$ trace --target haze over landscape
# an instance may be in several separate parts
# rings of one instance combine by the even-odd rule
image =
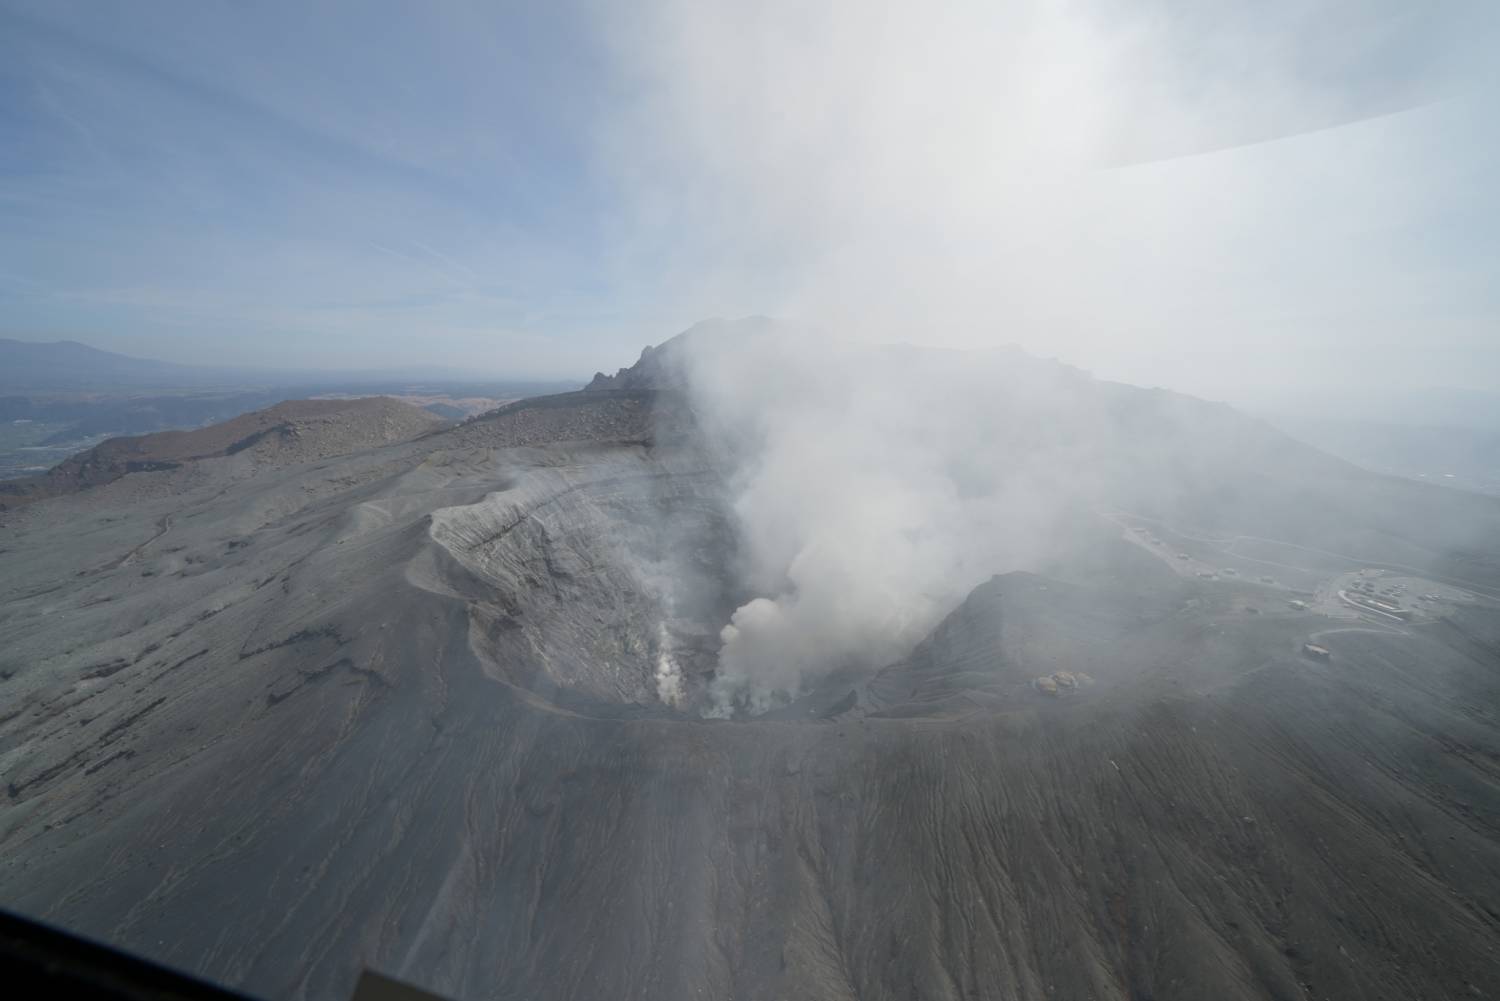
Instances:
[[[852,339],[971,347],[1011,342],[1108,377],[1213,396],[1415,386],[1495,391],[1495,190],[1493,4],[1459,0],[1414,6],[1387,0],[1115,6],[1077,2],[884,6],[698,3],[504,5],[453,3],[420,18],[400,5],[330,4],[300,10],[184,2],[130,7],[6,0],[0,43],[6,90],[0,285],[7,337],[72,340],[123,353],[177,361],[348,369],[437,364],[488,376],[574,378],[710,316],[779,315]]]
[[[1500,211],[1492,4],[1363,2],[772,4],[89,4],[0,2],[0,978],[37,997],[146,974],[47,934],[46,925],[258,998],[344,998],[371,972],[447,998],[1460,998],[1500,994]]]

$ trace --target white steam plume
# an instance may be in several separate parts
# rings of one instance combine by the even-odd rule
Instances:
[[[684,698],[683,678],[681,669],[673,653],[671,639],[666,623],[659,625],[657,665],[654,676],[658,697],[662,703],[673,708],[680,708]]]
[[[766,313],[800,318],[850,341],[987,349],[1002,341],[1121,380],[1236,400],[1356,383],[1474,385],[1497,354],[1494,326],[1495,255],[1476,252],[1450,220],[1495,218],[1492,39],[1499,6],[1469,0],[1423,7],[1395,0],[1207,0],[1204,4],[1124,5],[1097,0],[907,3],[651,0],[600,9],[605,49],[630,98],[598,133],[601,175],[615,197],[610,277],[658,330],[707,315]],[[700,409],[744,464],[733,495],[753,600],[737,610],[723,635],[717,700],[757,706],[842,663],[877,662],[901,651],[976,582],[1046,551],[1062,504],[1087,503],[1109,454],[1110,422],[1064,373],[997,356],[985,367],[882,351],[858,360],[811,335],[691,354]],[[1017,425],[1008,414],[1056,413],[1052,423]],[[1042,407],[1011,406],[1024,393]]]
[[[1062,507],[1089,494],[1091,475],[1075,461],[1071,442],[1097,443],[1103,422],[1091,414],[1091,394],[1074,392],[1088,377],[1014,352],[954,353],[892,348],[849,350],[798,332],[703,333],[683,341],[690,386],[710,434],[734,459],[733,510],[740,530],[744,578],[757,597],[740,607],[724,630],[713,700],[720,715],[737,705],[757,713],[831,669],[880,665],[900,655],[983,578],[1025,565],[1051,549]],[[1022,426],[1012,415],[1057,412],[1059,423],[1049,428]]]
[[[648,0],[601,10],[607,48],[632,100],[612,112],[600,136],[600,165],[617,194],[615,279],[662,331],[708,316],[762,313],[799,318],[868,344],[897,340],[970,349],[1003,340],[1116,379],[1224,398],[1340,382],[1474,385],[1476,350],[1494,363],[1494,254],[1445,237],[1456,218],[1475,222],[1454,232],[1481,232],[1497,218],[1494,37],[1500,5],[1480,0],[1414,4],[1400,0],[1215,0],[1178,4],[1122,4],[1099,0],[936,0],[932,2]]]

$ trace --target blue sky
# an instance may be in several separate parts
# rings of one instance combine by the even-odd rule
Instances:
[[[709,315],[784,314],[845,337],[972,346],[1010,342],[1115,377],[1217,395],[1322,388],[1339,381],[1500,389],[1500,204],[1490,6],[1484,4],[1151,2],[1135,5],[1029,0],[1012,5],[644,1],[640,3],[0,3],[0,336],[76,339],[117,351],[194,362],[381,368],[416,363],[511,375],[580,375],[630,362],[639,349]]]
[[[560,16],[488,5],[414,18],[412,5],[289,5],[273,11],[249,4],[51,4],[5,8],[0,20],[0,300],[6,332],[31,336],[71,336],[114,349],[198,360],[263,361],[269,357],[320,365],[381,364],[431,358],[451,364],[494,349],[535,354],[538,369],[576,372],[599,347],[596,332],[616,323],[598,256],[607,212],[586,145],[601,86],[597,59]],[[512,364],[499,354],[478,362],[492,371]]]

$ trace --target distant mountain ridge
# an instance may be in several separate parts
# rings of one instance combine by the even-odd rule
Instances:
[[[576,389],[577,380],[488,378],[472,371],[429,366],[397,366],[387,369],[350,368],[345,370],[328,370],[184,364],[136,357],[99,349],[77,341],[35,342],[0,337],[0,393],[38,394],[74,392],[127,392],[257,386],[344,387],[357,384],[378,392],[389,392],[392,385],[419,382],[481,386],[509,385],[514,391],[505,395],[521,396]],[[304,390],[295,395],[312,395]]]
[[[29,389],[102,388],[196,385],[208,384],[220,373],[216,371],[149,359],[138,358],[98,349],[76,341],[32,342],[0,338],[0,387]]]

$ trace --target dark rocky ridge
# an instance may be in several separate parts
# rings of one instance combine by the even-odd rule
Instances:
[[[1494,609],[1476,603],[1425,625],[1391,628],[1291,611],[1245,584],[1182,579],[1081,506],[1070,559],[984,583],[903,660],[869,676],[835,676],[770,719],[710,722],[660,704],[651,679],[661,625],[689,652],[741,597],[723,569],[736,540],[722,506],[720,459],[699,447],[685,403],[673,393],[630,388],[525,402],[414,442],[244,472],[239,455],[201,460],[193,475],[151,471],[34,506],[0,532],[8,572],[0,585],[0,902],[270,997],[342,997],[364,963],[457,998],[1076,998],[1459,997],[1500,992],[1500,650]],[[1140,498],[1159,513],[1309,539],[1368,560],[1417,560],[1493,584],[1496,552],[1453,530],[1496,515],[1480,498],[1384,481],[1267,437],[1261,447],[1216,457],[1207,425],[1234,415],[1193,411],[1201,437],[1159,442],[1187,402],[1101,387],[1124,441],[1155,428],[1152,448],[1120,457],[1122,467],[1175,460],[1197,471],[1181,495]],[[1067,666],[1095,679],[1064,699],[1042,695],[1031,680]],[[685,552],[698,575],[663,583],[652,566]],[[1369,518],[1338,520],[1349,489],[1371,500]],[[1299,492],[1295,516],[1267,525],[1289,483]],[[1334,655],[1326,664],[1299,655],[1313,637]]]
[[[682,390],[686,388],[686,366],[687,353],[695,342],[724,337],[751,339],[775,334],[778,329],[776,322],[767,317],[751,317],[733,321],[718,319],[703,321],[660,345],[645,347],[636,363],[620,370],[612,377],[599,371],[583,391],[590,392],[629,390]]]

